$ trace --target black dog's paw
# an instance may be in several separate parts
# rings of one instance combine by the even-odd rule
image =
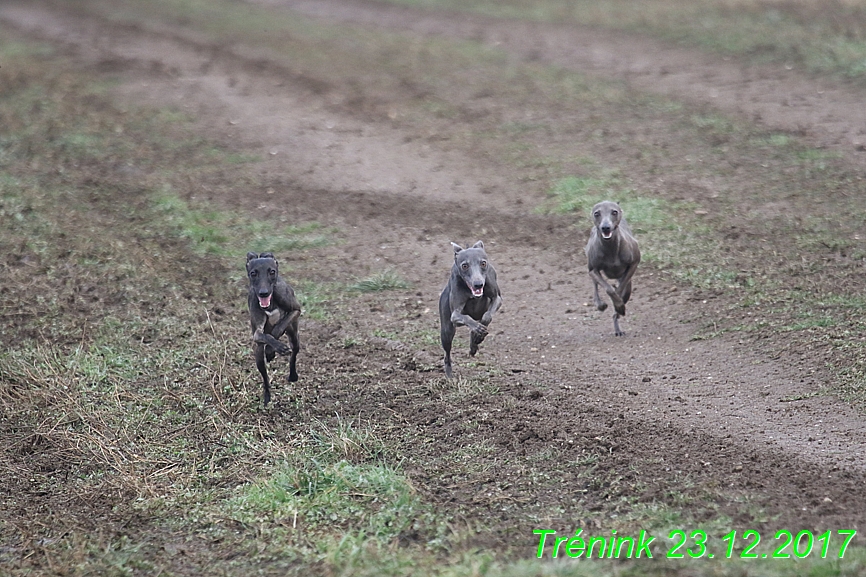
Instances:
[[[285,356],[285,355],[289,355],[292,351],[291,347],[284,343],[280,343],[280,346],[276,349],[279,354]]]
[[[288,381],[290,382],[294,382],[298,381],[299,378],[297,373],[296,372],[292,372],[288,377]]]

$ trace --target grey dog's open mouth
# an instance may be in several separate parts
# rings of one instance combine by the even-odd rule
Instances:
[[[259,302],[261,308],[268,308],[271,302],[272,294],[269,294],[267,297],[263,297],[259,296],[258,298]]]
[[[474,298],[475,297],[479,297],[483,295],[483,293],[484,287],[477,288],[477,289],[472,286],[467,285],[471,292]]]
[[[613,234],[613,229],[612,229],[607,233],[600,231],[600,233],[603,239],[607,239],[606,240],[611,238]]]

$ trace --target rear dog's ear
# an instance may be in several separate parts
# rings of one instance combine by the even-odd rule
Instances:
[[[258,256],[256,253],[252,252],[248,252],[246,258],[247,262],[248,262],[254,259],[258,258]]]
[[[461,246],[453,242],[451,242],[451,245],[453,249],[455,254],[456,254],[464,250]]]
[[[484,247],[483,242],[480,240],[479,240],[471,247],[474,248],[478,248],[483,249]]]
[[[259,256],[259,258],[268,258],[275,259],[274,254],[269,252],[265,252],[267,253],[261,253]]]

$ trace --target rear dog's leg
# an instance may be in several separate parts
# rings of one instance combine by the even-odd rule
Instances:
[[[593,303],[597,310],[602,311],[606,310],[608,304],[601,299],[599,293],[599,283],[592,277],[594,289],[593,294]]]
[[[615,312],[613,318],[615,332],[615,336],[625,336],[625,332],[621,331],[618,321],[619,317],[620,319],[620,314]]]

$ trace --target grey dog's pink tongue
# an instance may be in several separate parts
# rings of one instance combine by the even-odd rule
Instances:
[[[270,304],[272,295],[267,296],[263,298],[264,297],[259,297],[259,303],[261,308],[267,308]]]

